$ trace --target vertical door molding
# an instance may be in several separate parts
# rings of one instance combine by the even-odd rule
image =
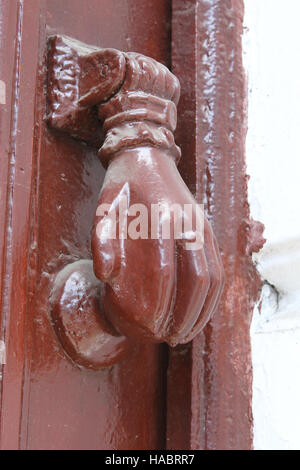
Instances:
[[[6,361],[2,366],[1,389],[1,414],[0,449],[19,449],[22,411],[24,366],[26,360],[25,347],[25,328],[28,305],[30,282],[34,275],[34,268],[31,255],[34,250],[34,244],[32,238],[33,230],[33,206],[32,199],[35,187],[35,171],[37,151],[35,141],[38,132],[39,124],[36,120],[36,86],[38,77],[39,53],[40,1],[32,0],[13,0],[3,4],[3,23],[9,34],[5,38],[5,28],[0,40],[6,42],[2,50],[4,63],[3,72],[8,72],[6,96],[7,100],[3,115],[5,129],[1,136],[4,140],[4,154],[1,162],[6,168],[1,181],[1,193],[6,206],[1,214],[4,231],[1,267],[1,338],[4,342],[6,350]]]
[[[251,236],[257,226],[250,221],[247,197],[247,177],[245,171],[244,145],[246,130],[246,91],[241,42],[243,15],[243,0],[183,0],[173,0],[172,27],[172,70],[180,79],[182,90],[178,111],[177,143],[181,146],[183,155],[179,168],[181,174],[198,201],[205,203],[208,216],[213,226],[221,251],[225,270],[226,282],[221,305],[207,327],[190,345],[178,347],[170,353],[168,384],[168,405],[167,448],[172,449],[250,449],[252,445],[252,374],[250,340],[250,325],[254,303],[258,297],[260,289],[260,279],[251,259]],[[258,245],[264,242],[260,238]]]

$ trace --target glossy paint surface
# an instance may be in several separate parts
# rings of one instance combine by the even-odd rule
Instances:
[[[13,94],[13,105],[7,110],[14,118],[9,130],[10,153],[5,154],[5,161],[11,160],[8,194],[4,215],[7,219],[5,239],[7,254],[4,260],[2,315],[2,333],[7,347],[7,361],[3,368],[2,388],[1,448],[52,449],[155,449],[164,447],[165,427],[165,347],[153,344],[137,344],[124,362],[103,371],[81,370],[67,358],[58,341],[51,322],[49,298],[52,284],[59,270],[69,263],[85,258],[90,258],[91,229],[104,173],[95,150],[48,129],[44,120],[46,107],[46,45],[48,36],[59,33],[72,36],[99,47],[111,47],[122,50],[138,50],[168,64],[170,43],[167,25],[170,20],[170,6],[168,1],[150,1],[138,6],[136,1],[101,1],[91,0],[87,3],[80,0],[52,1],[30,1],[9,1],[6,7],[6,20],[12,30],[12,38],[7,34],[7,58],[15,57],[12,68],[8,59],[6,65],[9,86],[12,77],[17,77]]]
[[[92,249],[95,275],[104,283],[102,304],[107,317],[119,332],[132,339],[161,342],[166,341],[172,346],[192,340],[204,327],[217,305],[223,286],[223,270],[217,244],[208,221],[204,218],[174,164],[180,157],[180,149],[175,145],[173,133],[176,127],[177,117],[176,107],[180,94],[180,85],[177,78],[162,64],[153,59],[137,53],[122,53],[113,49],[98,49],[66,37],[56,36],[49,38],[48,67],[49,124],[79,138],[83,135],[81,129],[88,122],[85,116],[95,104],[104,130],[104,141],[99,151],[100,160],[108,167],[97,207],[106,206],[107,215],[96,213],[92,241]],[[173,204],[178,206],[184,215],[184,207],[190,207],[190,213],[182,223],[181,239],[175,239],[173,230],[169,237],[163,238],[163,222]],[[147,214],[146,233],[133,240],[127,233],[128,213],[135,204],[142,205]],[[126,198],[126,222],[119,222],[116,228],[119,236],[109,239],[106,235],[107,227],[116,224],[115,214],[121,211],[122,199]],[[167,207],[162,212],[155,233],[149,227],[149,216],[153,205],[159,205]],[[190,250],[185,249],[185,243],[191,237],[202,238],[198,248]],[[190,220],[190,233],[184,228]],[[200,227],[196,227],[196,217],[199,218]],[[70,290],[70,305],[74,293]],[[56,301],[57,307],[61,307],[61,301]]]
[[[94,370],[99,370],[120,362],[130,351],[132,344],[123,336],[119,335],[108,321],[104,312],[101,297],[103,286],[95,276],[93,270],[93,264],[91,260],[81,260],[69,264],[58,273],[54,282],[50,297],[51,309],[51,315],[55,331],[68,357],[78,366]]]
[[[253,303],[259,291],[259,280],[249,257],[253,243],[248,243],[250,228],[244,162],[244,78],[241,62],[242,0],[218,0],[172,0],[172,40],[171,44],[171,2],[162,0],[135,1],[103,0],[70,0],[57,0],[9,0],[0,4],[0,58],[6,89],[5,103],[0,105],[6,119],[1,120],[2,139],[0,216],[1,224],[1,337],[6,343],[6,363],[1,369],[1,448],[67,448],[152,449],[166,446],[175,449],[251,448],[251,372],[249,328]],[[57,272],[69,263],[90,257],[91,227],[97,205],[97,196],[105,175],[94,149],[47,129],[44,121],[46,105],[46,37],[62,33],[98,47],[138,52],[152,57],[170,67],[172,46],[172,69],[182,84],[176,142],[183,149],[179,171],[198,202],[204,202],[221,250],[227,280],[222,303],[213,320],[193,342],[176,348],[170,353],[167,401],[168,428],[166,442],[166,348],[162,345],[137,343],[128,360],[104,371],[82,371],[69,361],[59,344],[50,320],[50,291]]]
[[[252,251],[261,247],[264,241],[260,230],[250,221],[247,197],[247,180],[244,155],[244,143],[246,128],[245,78],[242,63],[241,39],[243,15],[243,2],[239,0],[213,0],[209,1],[173,0],[172,35],[172,70],[181,81],[182,95],[178,110],[178,122],[176,140],[182,150],[182,158],[179,167],[182,176],[197,200],[204,202],[219,245],[225,271],[226,280],[221,302],[215,314],[203,332],[190,345],[180,346],[170,353],[168,388],[168,419],[167,446],[172,449],[182,448],[211,449],[250,449],[252,445],[252,415],[251,411],[252,385],[250,338],[250,325],[254,304],[260,293],[260,280],[250,256]]]
[[[96,216],[93,235],[92,245],[95,274],[105,283],[104,308],[109,319],[125,336],[142,340],[165,341],[172,346],[189,341],[201,331],[213,312],[221,292],[223,279],[223,273],[217,245],[209,224],[205,221],[204,246],[196,250],[186,250],[184,239],[175,241],[173,233],[169,238],[163,239],[161,221],[157,228],[156,238],[115,240],[102,240],[97,233],[97,225],[103,223],[103,216]],[[197,209],[194,199],[183,182],[172,158],[159,148],[147,147],[138,147],[134,149],[128,149],[120,153],[109,165],[100,196],[99,203],[118,208],[122,195],[125,195],[130,204],[141,204],[150,209],[152,204],[164,203],[168,206],[175,204],[191,204],[194,221]],[[188,240],[188,234],[183,234]]]

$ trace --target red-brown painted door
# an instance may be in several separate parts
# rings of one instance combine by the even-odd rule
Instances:
[[[245,89],[241,42],[243,14],[243,0],[0,0],[0,279],[0,356],[3,360],[2,345],[6,347],[6,360],[1,369],[1,414],[0,445],[1,449],[160,449],[250,449],[252,444],[251,392],[252,384],[249,329],[253,305],[259,293],[260,282],[250,257],[257,244],[257,226],[249,219],[244,154],[245,120]],[[150,56],[169,66],[181,81],[181,89],[176,140],[183,150],[179,170],[198,202],[204,202],[219,244],[225,270],[226,282],[221,304],[211,322],[193,342],[170,351],[163,345],[139,344],[120,364],[98,372],[79,369],[65,355],[51,325],[49,296],[55,275],[62,267],[75,260],[91,257],[90,248],[91,226],[104,173],[95,150],[47,128],[44,120],[46,107],[46,40],[52,34],[64,34],[93,45],[137,52]]]
[[[46,107],[46,39],[51,34],[64,34],[93,45],[140,52],[170,66],[170,0],[113,0],[5,0],[0,2],[1,78],[2,82],[1,121],[1,228],[1,337],[6,346],[6,362],[2,367],[1,406],[1,449],[157,449],[165,447],[166,348],[162,345],[140,344],[118,365],[96,372],[78,368],[66,356],[55,335],[50,319],[49,296],[55,274],[68,263],[83,258],[91,258],[90,247],[91,225],[104,173],[95,150],[72,139],[49,130],[44,122]]]

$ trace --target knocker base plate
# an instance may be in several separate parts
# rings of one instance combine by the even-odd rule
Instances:
[[[130,350],[131,344],[127,338],[119,335],[105,317],[101,304],[101,293],[103,285],[95,276],[93,270],[93,264],[91,260],[80,260],[68,265],[60,271],[56,277],[50,299],[52,320],[55,331],[66,353],[74,363],[82,367],[96,370],[110,366],[120,361]]]

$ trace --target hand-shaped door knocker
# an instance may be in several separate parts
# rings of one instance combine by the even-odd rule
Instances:
[[[180,157],[180,149],[176,146],[173,133],[176,127],[177,108],[180,92],[179,81],[166,67],[152,59],[136,53],[126,53],[111,49],[99,49],[63,36],[52,36],[48,44],[48,122],[50,126],[68,133],[77,138],[100,145],[99,156],[102,163],[107,169],[96,212],[92,234],[92,260],[81,260],[68,265],[57,274],[51,295],[52,319],[57,334],[67,354],[79,365],[95,369],[111,365],[120,360],[134,341],[166,342],[171,346],[190,341],[202,330],[216,308],[222,291],[224,275],[217,242],[209,223],[179,174],[176,165]],[[104,134],[101,141],[101,129]]]

